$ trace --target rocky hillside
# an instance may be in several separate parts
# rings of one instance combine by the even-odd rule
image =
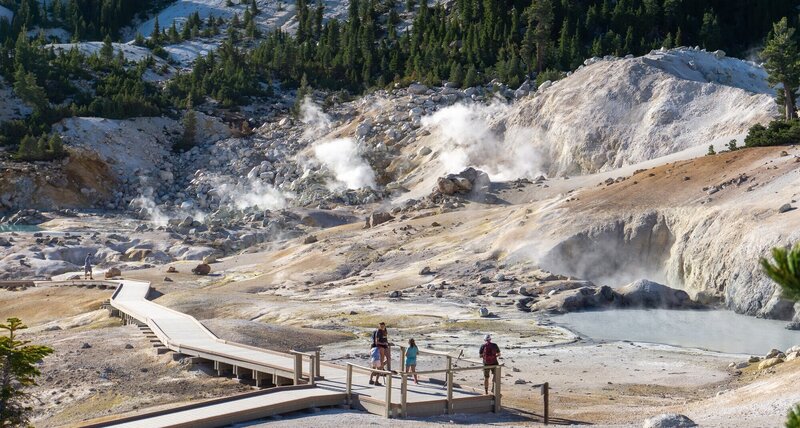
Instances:
[[[758,255],[794,236],[796,211],[777,212],[785,204],[795,204],[796,154],[757,149],[690,161],[715,141],[720,145],[774,114],[774,104],[760,67],[716,53],[682,48],[636,58],[589,60],[587,65],[559,82],[510,88],[498,82],[465,89],[419,85],[376,92],[352,101],[338,101],[330,94],[314,91],[295,115],[290,114],[291,99],[268,107],[243,110],[254,117],[227,122],[198,112],[199,144],[184,154],[170,150],[181,134],[181,124],[170,118],[107,119],[73,118],[56,125],[71,155],[61,166],[34,165],[3,175],[1,204],[9,208],[100,208],[122,218],[150,221],[136,227],[137,233],[170,238],[157,244],[122,235],[113,249],[94,239],[90,242],[107,266],[224,257],[258,246],[364,218],[375,209],[412,217],[464,209],[485,210],[498,226],[488,234],[478,223],[458,230],[465,248],[490,248],[510,259],[614,287],[643,277],[684,289],[703,302],[723,304],[742,313],[787,319],[795,313],[757,268]],[[17,269],[17,258],[8,259],[6,276],[27,273],[46,276],[72,269],[56,256],[38,257],[35,248],[28,250],[30,271]],[[483,170],[492,183],[456,176],[441,178],[470,166]],[[560,176],[600,171],[595,175]]]
[[[533,144],[543,159],[543,168],[550,175],[585,173],[608,170],[662,156],[692,147],[739,138],[754,124],[768,122],[777,112],[770,88],[766,84],[766,72],[753,63],[726,57],[719,51],[713,54],[692,49],[682,48],[668,51],[656,51],[643,57],[620,59],[590,59],[569,78],[557,82],[537,96],[523,101],[510,116],[507,124],[530,128]]]

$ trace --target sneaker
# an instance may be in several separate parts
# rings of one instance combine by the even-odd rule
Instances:
[[[384,385],[378,382],[375,382],[374,385],[377,386],[382,386]]]
[[[372,380],[370,380],[369,383],[370,385],[374,385],[376,383]]]

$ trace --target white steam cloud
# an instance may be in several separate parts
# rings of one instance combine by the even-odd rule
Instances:
[[[325,114],[321,108],[307,96],[301,105],[300,113],[302,122],[305,126],[303,138],[309,140],[321,139],[313,145],[313,153],[316,161],[329,170],[335,180],[327,183],[327,187],[334,190],[369,188],[376,189],[375,173],[362,155],[363,148],[352,138],[327,139],[323,137],[332,129],[332,122],[329,116]]]
[[[332,123],[329,117],[324,112],[320,106],[313,102],[309,96],[306,96],[303,101],[300,108],[301,122],[306,126],[301,138],[309,140],[319,138],[331,129]]]
[[[131,205],[137,208],[150,219],[152,223],[158,226],[166,226],[170,217],[160,209],[155,202],[153,196],[153,189],[150,187],[146,187],[141,195],[131,201]]]
[[[337,183],[328,187],[339,188],[358,189],[366,187],[372,188],[376,188],[376,180],[374,172],[369,165],[360,155],[358,146],[354,140],[349,138],[342,138],[316,144],[314,147],[314,154],[317,159],[334,174]]]
[[[488,173],[492,180],[505,181],[525,177],[531,178],[541,173],[542,169],[540,161],[541,157],[534,146],[534,130],[516,126],[506,129],[502,123],[493,123],[491,119],[503,117],[509,112],[510,106],[500,102],[496,102],[489,105],[471,105],[457,104],[443,109],[431,115],[422,118],[422,124],[438,134],[443,140],[445,149],[441,151],[440,160],[448,173],[456,173],[471,165]]]
[[[205,177],[207,181],[214,183],[212,190],[208,193],[215,195],[219,202],[220,206],[227,206],[242,210],[249,208],[254,207],[264,210],[276,210],[284,208],[288,205],[288,202],[293,196],[257,179],[242,179],[235,181],[229,177]]]

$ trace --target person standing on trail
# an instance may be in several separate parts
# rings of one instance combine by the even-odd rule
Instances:
[[[409,372],[414,373],[413,375],[415,384],[419,384],[418,380],[418,376],[416,373],[416,360],[419,350],[413,338],[408,341],[409,346],[406,352],[406,359],[405,363],[406,371]]]
[[[388,332],[385,323],[381,322],[379,325],[378,329],[373,332],[372,341],[373,346],[378,348],[380,353],[381,369],[383,369],[391,371],[391,367],[390,344],[388,340]]]
[[[92,272],[92,266],[93,258],[91,253],[87,253],[87,255],[85,259],[84,268],[84,279],[93,279]]]
[[[378,347],[373,345],[370,351],[370,367],[379,371],[382,367],[380,352]],[[370,375],[369,383],[370,385],[383,386],[379,381],[380,377],[380,374],[376,372],[372,372]],[[376,379],[373,381],[373,377]]]
[[[484,344],[480,347],[479,354],[482,359],[484,366],[493,366],[498,365],[498,359],[501,353],[498,345],[492,342],[491,334],[486,334],[484,337]],[[486,368],[483,370],[484,374],[484,383],[486,396],[489,392],[489,383],[490,371],[492,374],[492,380],[495,381],[494,376],[495,370]]]

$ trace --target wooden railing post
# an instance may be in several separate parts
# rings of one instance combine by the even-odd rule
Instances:
[[[452,415],[453,411],[453,373],[452,369],[448,369],[447,374],[447,413]]]
[[[353,367],[352,363],[347,363],[346,372],[347,373],[346,378],[346,393],[347,405],[352,408],[352,385]]]
[[[314,353],[315,357],[315,375],[319,377],[321,376],[321,367],[320,352],[320,348],[317,348]]]
[[[386,403],[385,418],[392,418],[391,400],[392,388],[392,377],[391,373],[386,375],[385,386],[386,390],[386,394],[385,399]]]
[[[315,385],[316,381],[317,373],[316,374],[317,367],[316,360],[317,356],[313,355],[309,357],[310,361],[309,362],[310,368],[309,373],[310,371],[310,377],[309,382],[311,385]]]
[[[294,357],[294,362],[293,385],[299,385],[302,374],[302,355],[295,352]]]
[[[401,376],[401,417],[406,419],[407,415],[407,390],[408,376],[404,371]]]
[[[542,392],[544,404],[544,424],[547,425],[549,424],[549,383],[545,382],[542,386]]]
[[[494,369],[494,393],[493,391],[494,397],[494,412],[498,414],[501,410],[501,366],[497,365]]]
[[[452,357],[448,356],[447,357],[447,370],[449,374],[452,369]],[[450,376],[447,376],[446,380],[448,384],[448,387],[451,383]]]
[[[405,372],[406,370],[405,364],[406,348],[405,346],[400,346],[401,353],[400,358],[400,364],[401,372]]]

